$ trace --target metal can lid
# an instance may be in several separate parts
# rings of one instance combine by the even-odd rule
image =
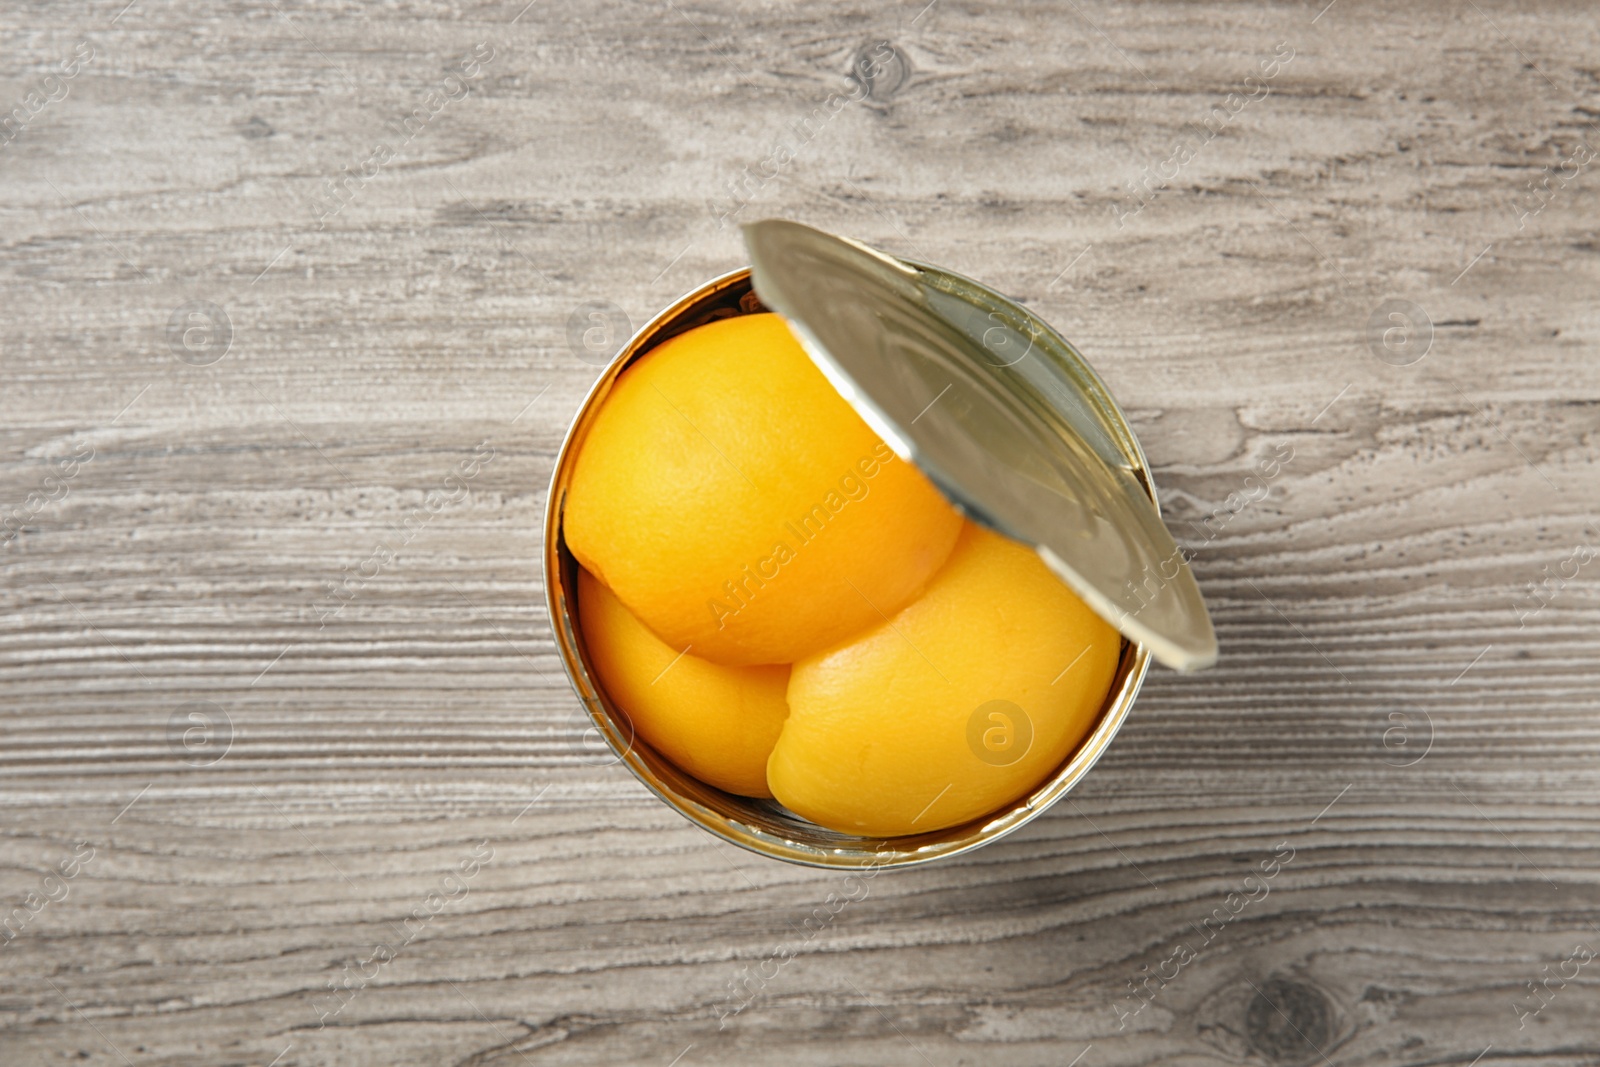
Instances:
[[[1117,440],[1122,420],[1103,385],[1067,342],[1029,311],[974,282],[885,255],[856,242],[787,220],[767,220],[743,226],[756,294],[782,317],[828,380],[895,452],[921,469],[957,507],[974,519],[1034,548],[1053,572],[1102,617],[1169,667],[1191,671],[1216,662],[1217,640],[1203,598],[1183,555]]]

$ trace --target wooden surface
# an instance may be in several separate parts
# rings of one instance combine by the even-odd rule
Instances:
[[[26,1065],[984,1064],[1600,1064],[1600,833],[1600,559],[1600,170],[1600,28],[1586,3],[1323,3],[803,4],[670,0],[663,5],[233,3],[28,1],[0,13],[0,104],[23,107],[0,151],[0,523],[0,822],[0,1063]],[[1207,674],[1155,673],[1117,742],[1079,791],[1019,834],[952,863],[874,877],[839,910],[840,876],[757,859],[694,830],[583,745],[580,713],[553,653],[536,560],[552,453],[598,367],[568,323],[583,304],[615,305],[635,326],[680,292],[742,262],[734,221],[781,213],[978,277],[1030,304],[1081,346],[1131,414],[1214,613],[1224,655]],[[485,441],[493,453],[459,492],[445,482]],[[894,48],[862,82],[849,75],[884,40]],[[1251,468],[1287,448],[1293,458],[1263,484]]]

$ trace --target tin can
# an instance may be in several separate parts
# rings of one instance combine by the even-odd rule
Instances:
[[[611,701],[587,653],[579,624],[578,565],[563,539],[564,502],[579,450],[619,375],[659,343],[715,319],[767,311],[754,291],[749,267],[720,276],[691,291],[655,316],[626,343],[586,396],[556,458],[546,505],[543,557],[546,599],[558,651],[567,673],[594,726],[615,755],[654,794],[687,819],[726,841],[773,859],[827,868],[874,868],[919,864],[965,852],[998,839],[1031,821],[1073,788],[1106,750],[1132,706],[1151,661],[1150,649],[1123,636],[1119,663],[1095,723],[1073,752],[1035,789],[1008,806],[964,825],[913,836],[882,839],[829,831],[788,811],[776,802],[727,794],[687,774],[636,736],[625,711]],[[973,281],[928,265],[903,261],[937,282],[975,294],[1026,327],[1041,359],[1051,359],[1082,394],[1074,399],[1093,412],[1115,457],[1154,506],[1157,500],[1145,457],[1125,417],[1104,384],[1074,348],[1028,309]]]

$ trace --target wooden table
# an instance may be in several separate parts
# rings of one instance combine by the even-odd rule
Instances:
[[[1,130],[0,735],[0,1063],[24,1065],[1015,1064],[1600,1064],[1600,719],[1600,515],[1600,31],[1589,3],[1163,3],[771,5],[713,0],[571,6],[503,0],[393,6],[32,0],[0,16],[0,104],[19,109]],[[1079,791],[1019,834],[954,862],[874,877],[866,898],[830,912],[840,875],[760,860],[695,830],[584,746],[581,714],[554,654],[536,558],[553,450],[611,344],[683,290],[742,263],[737,221],[795,217],[982,279],[1035,307],[1084,350],[1131,413],[1218,624],[1222,662],[1204,675],[1153,674],[1116,745]],[[462,493],[445,480],[479,449],[493,450]]]

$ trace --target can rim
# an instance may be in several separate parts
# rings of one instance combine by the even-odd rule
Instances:
[[[599,407],[621,373],[666,337],[698,308],[712,303],[741,287],[753,293],[748,266],[723,273],[682,294],[635,331],[588,390],[554,458],[546,495],[542,547],[545,601],[558,654],[571,685],[610,751],[650,792],[689,821],[725,841],[762,856],[823,869],[870,869],[914,866],[965,853],[1000,839],[1031,822],[1077,785],[1110,746],[1138,695],[1152,660],[1149,648],[1123,637],[1118,666],[1093,727],[1055,769],[1030,792],[1005,807],[957,826],[910,837],[882,838],[837,833],[800,819],[774,803],[725,794],[687,774],[634,735],[625,712],[612,703],[592,671],[577,622],[575,570],[577,563],[565,545],[562,524],[565,487],[576,456]],[[1144,453],[1121,408],[1084,358],[1062,337],[1062,343],[1102,393],[1116,424],[1118,438],[1153,503],[1156,494]],[[943,268],[906,260],[919,269],[990,289]],[[815,842],[800,841],[781,827],[811,827]],[[724,808],[739,809],[740,816],[730,815]]]

